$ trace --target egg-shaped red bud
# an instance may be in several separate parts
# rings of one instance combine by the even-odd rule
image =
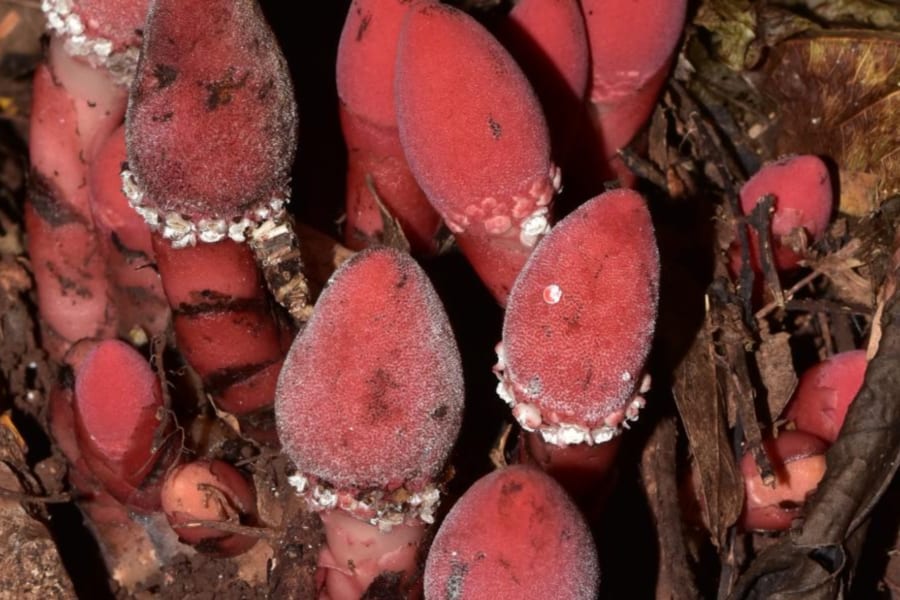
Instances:
[[[424,579],[426,600],[453,598],[564,598],[572,600],[592,600],[597,597],[600,575],[597,553],[587,524],[571,500],[553,479],[538,469],[522,466],[511,466],[487,475],[475,483],[452,508],[435,537],[426,562]]]
[[[745,489],[745,505],[740,521],[741,526],[747,530],[778,531],[788,529],[801,512],[807,496],[814,492],[825,473],[826,463],[824,454],[829,446],[825,441],[813,435],[799,431],[782,431],[777,438],[771,438],[764,441],[764,448],[775,474],[775,487],[769,487],[763,482],[752,453],[745,454],[740,463]]]
[[[810,240],[817,241],[824,236],[833,211],[833,191],[828,169],[822,160],[812,155],[798,155],[784,158],[764,166],[744,184],[740,192],[741,207],[744,213],[749,215],[758,203],[767,195],[773,195],[775,199],[774,210],[771,216],[771,232],[773,239],[773,251],[776,267],[780,270],[793,269],[801,258],[789,245],[783,243],[782,238],[789,235],[796,229],[803,229]],[[755,235],[751,235],[752,257],[755,267],[759,270],[758,243]]]
[[[830,443],[836,441],[849,408],[862,386],[868,362],[865,350],[855,350],[836,354],[806,370],[800,378],[791,400],[786,409],[784,418],[795,423],[797,429],[817,436]]]
[[[167,475],[161,491],[161,505],[170,524],[183,542],[193,545],[202,552],[222,556],[235,556],[248,550],[258,541],[255,537],[227,532],[213,527],[189,526],[190,522],[207,521],[235,524],[252,524],[256,514],[256,494],[250,483],[235,467],[221,460],[199,460],[174,467]]]
[[[200,220],[251,218],[255,210],[265,208],[273,197],[285,194],[295,148],[297,114],[286,62],[257,4],[254,0],[212,0],[201,5],[171,0],[157,0],[152,4],[144,34],[144,43],[135,81],[132,87],[126,120],[129,166],[144,195],[131,201],[157,212],[161,220],[173,212],[198,224]]]
[[[318,301],[313,317],[292,345],[279,378],[275,406],[278,428],[284,451],[303,474],[345,490],[392,490],[404,485],[407,490],[422,490],[439,476],[459,431],[463,401],[463,385],[459,352],[444,310],[424,271],[407,255],[385,247],[361,251],[337,271]]]
[[[498,392],[513,408],[513,414],[527,430],[538,430],[550,443],[601,443],[616,435],[624,421],[637,419],[645,391],[644,364],[649,352],[656,322],[659,282],[659,258],[651,218],[644,199],[637,192],[622,189],[605,193],[589,201],[556,225],[537,247],[513,287],[505,317],[497,370],[501,380]]]
[[[166,419],[160,383],[145,359],[129,345],[117,340],[104,340],[85,356],[76,370],[74,409],[76,434],[80,450],[87,466],[116,499],[126,504],[133,503],[140,508],[151,509],[158,504],[158,488],[144,495],[143,487],[154,484],[158,474],[176,458],[166,440],[166,429],[171,423]]]
[[[549,206],[560,183],[560,171],[551,163],[549,133],[539,101],[525,75],[507,51],[483,26],[460,10],[435,2],[420,2],[410,7],[401,30],[397,55],[395,97],[400,139],[412,173],[451,231],[456,234],[470,263],[497,299],[503,304],[513,281],[508,276],[518,272],[537,240],[549,229]],[[488,261],[461,240],[471,237],[500,248]],[[499,256],[511,266],[498,272],[490,263]]]

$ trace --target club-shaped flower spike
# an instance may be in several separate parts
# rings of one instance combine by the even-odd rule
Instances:
[[[288,199],[290,172],[296,146],[297,112],[287,64],[256,0],[208,0],[199,12],[194,4],[165,0],[155,0],[151,5],[137,74],[130,96],[126,120],[129,166],[122,172],[123,188],[136,210],[176,248],[228,239],[251,246],[273,295],[299,323],[305,321],[311,311],[308,286],[303,273],[298,241],[288,222],[284,207]]]
[[[284,450],[298,470],[291,480],[311,508],[323,514],[328,542],[320,564],[329,568],[325,583],[333,597],[358,597],[381,570],[412,570],[417,545],[427,523],[432,523],[443,469],[460,427],[463,399],[463,387],[460,358],[444,309],[424,272],[409,256],[387,248],[366,249],[343,265],[323,292],[304,331],[294,341],[279,378],[275,408],[279,434]],[[357,596],[337,592],[348,587],[357,590]]]
[[[174,0],[155,0],[151,5],[137,75],[130,94],[126,123],[128,166],[122,173],[124,190],[130,202],[154,230],[153,242],[164,290],[173,309],[177,343],[221,409],[244,414],[272,405],[278,369],[284,354],[279,327],[270,310],[260,274],[264,273],[275,296],[301,322],[310,311],[297,241],[286,219],[284,206],[295,146],[297,113],[286,62],[255,0],[210,0],[199,6]]]
[[[512,466],[494,472],[477,481],[453,507],[437,533],[427,559],[425,571],[425,600],[464,599],[543,599],[592,600],[597,597],[600,575],[597,552],[586,522],[564,490],[551,478],[538,469],[522,466]]]
[[[280,214],[287,199],[287,186],[295,149],[297,112],[285,59],[255,0],[209,0],[198,13],[197,6],[172,0],[156,0],[151,4],[137,76],[131,91],[126,123],[129,167],[123,174],[126,192],[135,208],[176,247],[231,238],[240,243],[255,225]]]
[[[401,143],[412,172],[433,205],[441,215],[476,272],[502,305],[514,280],[537,241],[549,230],[550,204],[562,181],[559,169],[551,162],[549,133],[539,101],[519,66],[505,49],[483,26],[460,10],[438,2],[426,1],[413,5],[408,12],[400,34],[396,64],[395,101]]]
[[[659,258],[650,216],[643,197],[630,190],[612,190],[589,201],[555,226],[538,246],[518,278],[510,296],[503,328],[503,339],[498,349],[498,394],[512,407],[515,418],[528,431],[539,431],[546,443],[561,445],[581,443],[598,444],[613,438],[628,421],[637,419],[649,381],[643,370],[654,332],[658,300]]]

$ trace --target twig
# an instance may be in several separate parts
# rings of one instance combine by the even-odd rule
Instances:
[[[792,299],[795,294],[815,280],[818,276],[826,273],[827,262],[823,262],[816,266],[813,271],[802,278],[783,294],[783,301],[785,302]],[[854,239],[849,242],[840,250],[832,256],[844,255],[850,255],[854,254],[861,244],[860,239]],[[759,310],[754,316],[758,320],[765,317],[779,306],[776,301],[772,301]]]
[[[207,528],[229,533],[247,536],[270,541],[274,541],[277,537],[274,530],[268,528],[248,526],[225,521],[219,521],[195,520],[177,524],[177,528]]]
[[[69,494],[64,493],[60,494],[42,496],[25,493],[0,487],[0,497],[6,498],[22,502],[42,504],[58,504],[73,502],[73,497]]]
[[[759,199],[747,219],[747,223],[756,231],[757,235],[759,256],[765,279],[774,298],[773,302],[779,307],[783,307],[784,298],[774,257],[771,229],[771,216],[775,202],[775,195],[767,194]]]

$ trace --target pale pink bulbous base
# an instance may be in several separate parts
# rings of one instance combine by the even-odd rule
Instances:
[[[324,571],[324,586],[318,600],[358,600],[379,574],[386,572],[401,573],[408,578],[415,573],[418,552],[425,530],[425,523],[412,525],[406,524],[393,527],[390,532],[385,532],[374,526],[353,517],[339,510],[333,510],[320,513],[325,528],[326,544],[319,556],[319,568]]]

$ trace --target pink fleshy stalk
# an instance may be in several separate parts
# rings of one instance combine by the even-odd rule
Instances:
[[[498,347],[498,393],[511,407],[515,418],[527,432],[536,432],[521,439],[527,462],[538,464],[560,476],[560,481],[584,508],[593,512],[601,502],[616,449],[605,447],[629,422],[637,419],[649,384],[643,369],[654,331],[658,293],[659,259],[651,220],[643,197],[630,190],[615,190],[592,199],[556,225],[540,243],[516,281],[510,297],[503,328],[503,341]],[[577,471],[588,475],[572,477]]]
[[[384,229],[381,212],[372,193],[377,193],[384,207],[398,220],[415,253],[432,253],[435,249],[435,240],[440,224],[440,217],[431,206],[410,172],[400,144],[394,105],[394,70],[398,36],[403,18],[409,7],[408,0],[355,0],[351,5],[342,31],[337,58],[337,87],[341,102],[340,113],[343,132],[348,151],[346,244],[352,248],[361,249],[379,239]]]
[[[276,399],[276,416],[283,449],[299,470],[291,479],[311,509],[321,512],[329,544],[319,560],[326,572],[325,593],[330,600],[358,599],[377,574],[387,570],[401,572],[405,585],[410,585],[419,544],[438,502],[441,473],[460,427],[463,393],[460,358],[446,315],[426,275],[409,256],[388,248],[368,249],[343,264],[321,296],[306,329],[295,339],[280,376]]]
[[[114,336],[116,320],[110,300],[104,255],[95,231],[89,204],[89,190],[85,184],[88,174],[84,156],[96,140],[79,130],[82,120],[76,106],[85,102],[74,99],[65,88],[56,81],[50,66],[40,66],[34,78],[30,139],[30,152],[33,171],[29,199],[25,209],[25,223],[28,234],[28,247],[37,286],[38,304],[47,333],[45,346],[54,358],[60,359],[72,344],[83,338],[99,338]]]
[[[50,44],[49,55],[49,63],[56,81],[64,88],[70,97],[77,117],[77,128],[82,153],[81,160],[90,163],[110,134],[123,122],[127,100],[127,89],[113,80],[109,73],[101,69],[94,68],[82,61],[68,55],[63,48],[63,41],[53,37]]]
[[[135,32],[143,22],[146,0],[118,0],[109,2],[48,0],[42,5],[52,37],[49,49],[48,66],[39,68],[35,76],[30,137],[30,151],[35,183],[26,212],[26,228],[29,234],[29,252],[33,260],[40,312],[47,329],[45,346],[53,357],[60,359],[72,344],[83,338],[112,336],[116,328],[116,317],[109,299],[109,285],[106,279],[103,248],[97,237],[89,206],[90,200],[86,184],[89,166],[106,138],[120,123],[125,112],[126,92],[122,86],[134,66]]]
[[[395,96],[400,139],[412,173],[453,233],[470,263],[499,303],[504,304],[516,274],[524,264],[535,243],[549,230],[550,204],[561,183],[559,169],[551,163],[549,134],[539,101],[524,74],[506,50],[476,20],[448,5],[425,1],[414,4],[407,13],[398,44]]]
[[[784,418],[789,421],[793,421],[798,430],[810,433],[830,443],[834,443],[837,439],[849,408],[862,386],[867,366],[866,350],[855,350],[836,354],[813,366],[802,375],[790,402],[785,411]]]
[[[93,161],[90,171],[91,208],[95,224],[103,244],[107,260],[108,276],[119,321],[120,335],[125,336],[135,327],[139,327],[151,336],[164,334],[170,319],[170,312],[154,262],[155,258],[148,225],[131,207],[121,188],[121,166],[126,160],[126,152],[124,127],[119,127],[105,142]]]
[[[650,116],[667,77],[674,51],[682,33],[686,16],[686,0],[673,0],[661,3],[653,0],[581,0],[591,52],[592,73],[589,112],[594,125],[597,149],[590,157],[592,162],[581,175],[588,178],[592,194],[602,189],[603,180],[616,175],[624,185],[632,186],[636,180],[617,156],[617,152],[628,144]]]
[[[152,237],[159,270],[165,292],[173,311],[173,323],[179,350],[201,378],[205,389],[219,408],[241,416],[272,405],[275,387],[285,352],[284,333],[272,313],[253,254],[249,247],[229,240],[179,249],[174,248],[155,232]]]
[[[126,124],[128,163],[123,179],[130,202],[155,230],[152,237],[164,290],[173,310],[177,344],[222,409],[244,415],[272,404],[276,379],[284,353],[283,333],[271,310],[260,271],[250,247],[242,243],[250,237],[265,244],[274,240],[265,233],[291,234],[283,211],[296,138],[296,106],[285,60],[255,0],[211,0],[199,13],[192,4],[168,0],[153,1],[144,35],[142,58],[130,96]]]
[[[590,54],[583,18],[578,0],[518,0],[506,19],[500,23],[497,33],[500,40],[519,63],[533,85],[547,117],[552,143],[554,157],[565,166],[573,149],[573,142],[580,119],[587,90]]]
[[[759,201],[767,195],[773,195],[776,199],[771,218],[771,230],[775,266],[780,272],[797,268],[803,254],[791,246],[788,236],[800,229],[812,241],[818,241],[824,236],[833,210],[833,191],[827,167],[821,159],[812,155],[798,155],[786,157],[765,165],[745,183],[740,192],[741,208],[745,214],[750,214]],[[756,271],[761,271],[757,237],[755,231],[750,230],[751,264]]]
[[[257,538],[239,534],[230,533],[210,527],[191,527],[186,524],[197,521],[236,522],[252,524],[256,514],[256,497],[255,490],[241,473],[233,466],[221,460],[199,460],[179,465],[168,473],[161,492],[161,503],[168,520],[182,542],[194,545],[199,551],[220,556],[235,556],[248,550],[256,543]]]
[[[84,463],[111,495],[124,504],[137,510],[152,511],[158,508],[162,473],[176,460],[180,449],[168,435],[173,425],[166,415],[159,381],[142,356],[125,343],[115,340],[106,340],[97,344],[83,359],[76,370],[75,393],[73,405],[76,437]]]
[[[594,445],[580,444],[561,446],[545,443],[540,433],[521,431],[519,439],[518,463],[536,466],[556,480],[571,497],[590,523],[594,523],[598,521],[618,478],[616,460],[619,454],[620,438],[615,438],[606,443]]]
[[[764,441],[764,448],[775,472],[776,481],[774,488],[764,485],[752,454],[746,453],[740,464],[745,486],[745,506],[740,523],[746,530],[758,530],[775,531],[788,529],[801,512],[805,500],[817,487],[826,470],[825,452],[829,444],[813,435],[799,431],[785,431],[776,438]]]
[[[600,575],[597,553],[589,529],[582,516],[565,492],[552,478],[532,467],[512,466],[487,475],[475,483],[453,507],[438,531],[428,555],[425,570],[425,598],[565,598],[571,600],[593,600],[598,596]]]

